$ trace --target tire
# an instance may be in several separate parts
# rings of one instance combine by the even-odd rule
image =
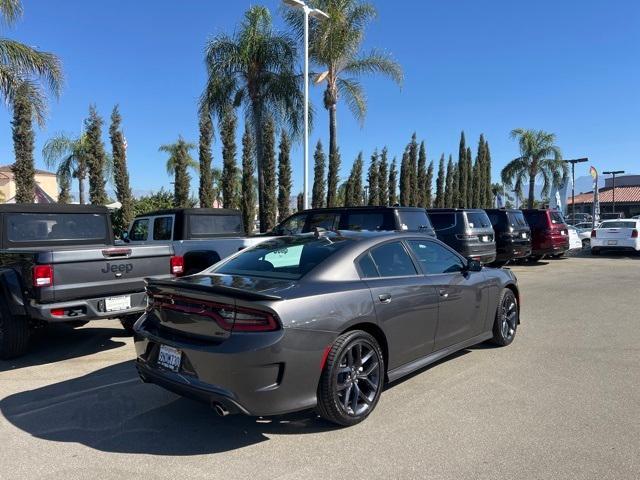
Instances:
[[[27,318],[18,316],[13,316],[6,308],[2,308],[0,315],[0,359],[10,359],[22,355],[28,350],[30,334],[29,324]]]
[[[600,255],[600,249],[598,248],[591,248],[591,254],[595,256]]]
[[[506,346],[511,344],[516,334],[519,321],[519,312],[517,300],[513,291],[506,287],[502,292],[499,299],[493,327],[493,336],[491,342],[499,346]]]
[[[353,330],[340,335],[333,344],[327,356],[326,362],[321,376],[317,392],[318,404],[317,408],[319,415],[328,421],[343,426],[351,426],[364,421],[377,405],[384,383],[384,358],[379,345],[375,338],[366,332],[359,330]]]
[[[133,326],[140,316],[141,315],[130,315],[120,318],[120,322],[122,326],[129,335],[133,336],[134,332]]]

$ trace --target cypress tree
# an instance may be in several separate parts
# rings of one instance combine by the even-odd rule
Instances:
[[[378,179],[378,205],[384,206],[388,204],[389,195],[388,160],[388,151],[386,145],[382,151],[380,158],[379,164]]]
[[[459,198],[457,207],[464,208],[468,208],[468,174],[466,156],[466,143],[464,131],[462,131],[461,134],[459,146],[458,163],[458,186]]]
[[[334,150],[330,151],[329,160],[327,182],[327,207],[333,207],[338,206],[337,193],[339,178],[339,172],[341,163],[341,159],[338,147],[337,146]]]
[[[278,168],[278,216],[280,221],[286,218],[290,215],[290,201],[292,182],[291,178],[292,174],[290,158],[290,141],[288,136],[283,129],[281,136],[281,139],[279,147]]]
[[[418,206],[420,202],[420,190],[418,184],[418,148],[415,131],[412,135],[411,140],[408,146],[410,171],[410,187],[411,191],[410,198],[410,206]]]
[[[400,171],[400,202],[401,206],[407,206],[411,205],[412,196],[411,191],[411,170],[408,149],[405,149],[402,159]]]
[[[494,203],[494,197],[492,181],[491,174],[491,159],[489,146],[488,142],[485,141],[484,145],[485,149],[485,208],[492,208]]]
[[[363,163],[363,155],[361,151],[353,164],[348,183],[348,191],[345,200],[345,206],[359,206],[363,204],[363,187],[362,183]]]
[[[221,179],[221,185],[223,204],[225,208],[237,209],[239,207],[238,200],[238,193],[236,189],[236,178],[237,174],[236,157],[237,152],[236,139],[236,130],[237,120],[234,110],[228,109],[222,116],[221,120],[220,131],[222,146],[223,165]]]
[[[312,208],[321,208],[324,206],[325,196],[325,170],[326,160],[321,141],[318,139],[314,155],[314,178],[312,190]]]
[[[60,190],[58,197],[57,204],[66,204],[70,203],[71,199],[70,191],[71,185],[71,176],[69,171],[64,169],[58,173],[58,179]]]
[[[378,176],[379,172],[378,153],[377,148],[372,155],[368,172],[368,195],[367,204],[371,206],[378,205],[379,199],[379,181]]]
[[[397,159],[394,157],[389,170],[388,191],[389,189],[389,205],[393,206],[398,204],[397,187],[397,174],[398,176],[397,167]]]
[[[264,218],[264,223],[261,218],[261,232],[270,231],[276,225],[276,210],[277,206],[276,193],[275,150],[275,126],[272,118],[268,118],[263,129],[263,158],[261,163],[264,170],[263,175],[264,193],[263,191],[264,210],[262,214]]]
[[[474,167],[473,187],[474,191],[473,195],[475,208],[484,208],[485,202],[485,153],[484,138],[482,134],[480,134],[477,150],[476,160]]]
[[[443,208],[445,205],[444,189],[445,187],[445,175],[444,156],[444,152],[441,156],[439,163],[438,174],[436,181],[436,191],[435,206],[438,208]]]
[[[107,200],[104,175],[106,160],[106,155],[102,138],[102,130],[103,120],[98,114],[95,105],[90,105],[89,116],[85,121],[86,139],[87,150],[86,155],[89,177],[89,195],[91,204],[102,205],[106,204]]]
[[[456,208],[460,205],[460,194],[458,184],[459,186],[459,167],[457,163],[454,163],[453,165],[452,184],[451,207]]]
[[[211,150],[213,138],[213,125],[211,115],[203,109],[200,114],[199,123],[199,199],[200,207],[209,208],[213,206],[214,200],[212,162],[212,154]]]
[[[432,205],[432,188],[433,184],[434,166],[433,161],[430,161],[427,170],[425,190],[425,198],[426,208],[430,208]]]
[[[297,196],[297,211],[301,211],[304,210],[304,197],[303,192],[299,192]]]
[[[473,194],[471,208],[481,208],[481,183],[480,179],[481,175],[480,159],[477,155],[472,171],[473,172],[472,191]]]
[[[124,136],[121,127],[121,117],[118,105],[115,105],[112,111],[109,132],[112,150],[112,154],[114,177],[114,181],[116,189],[116,197],[122,206],[119,213],[119,220],[122,227],[126,228],[134,217],[132,192],[130,188],[129,175],[126,159],[126,150]]]
[[[190,202],[189,191],[191,177],[188,171],[188,166],[190,162],[189,146],[181,136],[177,143],[175,169],[174,198],[175,207],[180,208],[184,208],[188,207]]]
[[[255,169],[254,154],[254,144],[250,129],[245,128],[242,140],[242,164],[241,205],[243,222],[245,233],[250,234],[254,229],[255,207],[256,200],[255,197],[255,188],[254,173]]]
[[[31,203],[34,201],[36,185],[35,178],[35,172],[33,151],[34,149],[34,134],[32,126],[33,112],[33,108],[28,95],[28,84],[22,84],[18,88],[15,96],[13,100],[13,114],[12,129],[15,157],[15,161],[11,168],[14,175],[16,186],[16,190],[15,199],[16,203]]]
[[[467,177],[466,181],[467,189],[467,201],[466,208],[473,208],[473,176],[472,155],[471,148],[467,146],[465,165],[466,163],[466,171]]]
[[[427,168],[426,161],[427,163],[426,150],[424,142],[423,140],[420,145],[419,151],[418,168],[418,180],[417,184],[418,196],[418,201],[415,205],[423,208],[427,208],[427,191],[426,187],[427,179]]]
[[[347,180],[344,184],[343,206],[347,207],[352,205],[350,203],[352,199],[352,192],[351,194],[352,188],[351,189],[352,179],[352,172],[350,172],[350,174]]]
[[[446,171],[445,183],[444,192],[445,199],[444,200],[444,206],[448,208],[453,207],[453,192],[454,188],[453,184],[454,166],[451,154],[449,156]]]

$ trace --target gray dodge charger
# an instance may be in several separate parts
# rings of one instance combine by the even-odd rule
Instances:
[[[274,415],[315,407],[321,416],[339,425],[353,425],[365,419],[375,409],[385,382],[393,381],[457,351],[487,340],[503,346],[512,343],[519,323],[519,294],[516,277],[509,270],[484,268],[478,262],[464,258],[438,240],[423,235],[397,232],[317,232],[310,234],[272,239],[240,252],[197,275],[175,280],[152,280],[147,283],[148,310],[134,325],[138,372],[143,381],[154,383],[177,393],[209,403],[221,415],[236,413],[258,416]]]

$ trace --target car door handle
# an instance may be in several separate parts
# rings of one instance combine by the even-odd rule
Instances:
[[[448,298],[449,294],[449,292],[445,289],[439,289],[439,295],[444,298]]]
[[[378,297],[381,303],[387,304],[391,302],[391,294],[387,294],[389,293],[385,294],[382,294],[378,295]]]

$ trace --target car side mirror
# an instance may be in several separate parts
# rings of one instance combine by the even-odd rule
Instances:
[[[469,258],[468,260],[467,258],[467,263],[465,271],[470,272],[480,272],[482,269],[482,264],[480,261]]]
[[[129,243],[130,241],[128,231],[123,231],[121,234],[121,238],[124,242]]]

